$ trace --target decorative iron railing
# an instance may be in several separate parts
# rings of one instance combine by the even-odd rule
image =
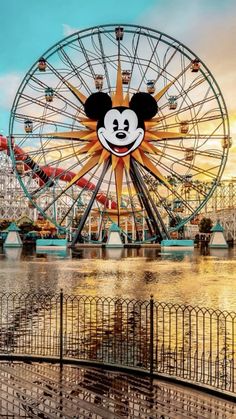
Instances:
[[[156,302],[151,296],[150,301],[126,300],[128,299],[65,295],[62,290],[59,294],[0,294],[0,359],[9,358],[9,355],[22,356],[54,357],[61,362],[71,359],[81,361],[90,361],[143,370],[152,373],[164,374],[182,380],[201,384],[233,394],[235,393],[235,355],[236,313],[197,307]]]

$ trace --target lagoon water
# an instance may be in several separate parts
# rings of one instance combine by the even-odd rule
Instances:
[[[65,254],[36,254],[33,248],[26,249],[0,249],[0,292],[46,292],[50,294],[57,292],[62,288],[67,294],[73,294],[141,299],[148,299],[152,293],[155,300],[182,304],[197,305],[231,311],[236,311],[236,249],[221,249],[207,250],[204,256],[198,248],[191,252],[170,252],[162,253],[157,249],[109,249],[94,248],[80,249],[73,253],[69,251]]]

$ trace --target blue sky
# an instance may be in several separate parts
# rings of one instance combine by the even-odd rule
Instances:
[[[84,0],[1,0],[0,17],[1,36],[0,51],[0,132],[7,135],[10,110],[18,85],[30,67],[47,49],[74,30],[78,30],[95,25],[109,23],[133,23],[153,27],[174,37],[188,46],[202,58],[213,73],[221,88],[230,112],[232,133],[236,135],[236,106],[235,97],[236,75],[235,69],[236,61],[236,4],[235,0],[92,0],[88,1]],[[233,156],[231,165],[236,163],[236,148],[233,146]]]
[[[1,10],[0,23],[1,31],[5,36],[5,42],[1,42],[0,59],[1,65],[0,72],[19,70],[25,71],[39,55],[63,37],[66,31],[67,25],[73,28],[80,29],[99,24],[118,22],[131,23],[136,22],[142,19],[142,15],[150,10],[156,4],[156,0],[92,0],[88,1],[84,0],[20,0],[1,0]]]

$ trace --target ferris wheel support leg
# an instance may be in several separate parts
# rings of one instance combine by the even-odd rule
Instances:
[[[150,201],[144,188],[144,185],[137,167],[136,166],[132,161],[131,166],[131,170],[133,182],[138,192],[138,196],[139,196],[142,207],[144,207],[148,215],[149,219],[147,217],[146,220],[151,235],[156,235],[159,243],[162,239],[162,233],[157,222],[154,211],[150,204]],[[151,229],[150,227],[151,224]]]
[[[148,189],[143,181],[136,162],[132,162],[132,169],[134,173],[137,180],[138,180],[143,197],[145,197],[145,201],[144,204],[147,211],[148,207],[149,207],[155,221],[155,229],[159,234],[161,239],[170,239],[169,234],[164,223],[160,214],[154,202]]]
[[[139,184],[136,180],[134,173],[131,170],[130,174],[140,203],[141,207],[145,208],[148,215],[148,216],[145,217],[145,220],[147,224],[149,232],[151,236],[154,236],[156,233],[155,224],[153,227],[153,222],[154,218],[150,208],[149,207],[144,201],[145,201],[145,199],[142,193],[142,191]],[[138,233],[136,230],[136,235],[138,235]]]
[[[92,208],[94,202],[98,193],[103,180],[106,173],[110,165],[110,159],[109,160],[108,158],[104,164],[102,172],[97,184],[93,192],[92,196],[84,213],[81,219],[78,227],[74,237],[72,241],[71,245],[72,249],[76,244],[81,236],[81,233],[83,228]]]

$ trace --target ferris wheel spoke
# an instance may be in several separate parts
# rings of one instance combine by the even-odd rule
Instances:
[[[220,120],[220,122],[217,128],[217,129],[221,126],[223,125],[222,116],[223,115],[215,115],[211,116],[205,117],[204,116],[200,118],[197,118],[193,120],[191,120],[191,124],[193,125],[197,125],[202,124],[208,122]],[[179,123],[168,123],[170,124],[165,124],[165,129],[173,129],[179,127]]]
[[[47,115],[47,118],[42,117],[38,117],[34,115],[30,114],[15,113],[14,115],[16,119],[22,121],[22,120],[26,120],[28,118],[33,121],[40,124],[54,125],[55,127],[59,127],[69,129],[67,128],[72,128],[72,125],[68,123],[64,122],[61,122],[57,120],[49,119]],[[21,133],[20,135],[21,137],[25,138],[25,136],[23,137]],[[33,135],[34,137],[34,133],[29,135]],[[14,135],[17,135],[15,132]]]
[[[137,64],[141,76],[140,81],[140,87],[143,83],[145,78],[145,70],[144,70],[142,65],[140,65],[140,60],[137,53],[139,45],[141,35],[140,31],[137,35],[137,39],[135,45],[134,44],[134,37],[133,39],[133,43],[132,47],[133,53],[133,57],[131,65],[131,79],[133,74],[135,64]],[[151,57],[146,67],[146,71],[147,70],[149,63],[150,65],[151,59]],[[129,90],[131,80],[130,79],[128,90]],[[137,89],[138,91],[140,90],[138,89]]]
[[[44,208],[44,212],[48,211],[61,197],[67,193],[67,192],[72,186],[77,184],[82,177],[82,176],[75,181],[69,187],[68,184],[72,182],[72,181],[76,176],[73,172],[69,172],[69,176],[71,179],[68,183],[65,189],[61,187],[61,189],[57,191],[57,195],[53,197],[52,201]],[[64,170],[64,173],[63,171],[59,173],[58,174],[55,178],[54,176],[54,180],[59,180],[64,178],[66,173],[67,173],[67,170]],[[86,180],[85,179],[85,184],[91,186],[90,182]],[[94,175],[98,169],[98,166],[93,174],[93,177]]]
[[[158,60],[156,51],[160,41],[160,37],[157,41],[155,46],[154,47],[153,43],[151,39],[149,42],[152,51],[152,53],[149,60],[147,65],[145,65],[145,70],[144,70],[142,78],[137,88],[137,91],[139,91],[142,85],[142,84],[146,77],[147,71],[148,73],[149,66],[153,61],[154,57],[156,59],[156,63],[159,69],[159,63],[157,62]],[[155,83],[157,80],[158,79],[155,79]]]
[[[77,168],[78,164],[71,165],[69,170],[67,169],[60,169],[60,165],[63,163],[63,159],[57,159],[54,163],[54,165],[39,166],[42,172],[46,174],[49,179],[53,179],[54,184],[58,181],[63,180],[68,178],[68,182],[76,175],[70,171],[76,168]],[[44,180],[44,176],[40,177],[42,178],[43,183],[41,186],[41,190],[36,190],[31,193],[35,196],[43,195],[42,194],[47,190],[48,186],[48,182]],[[32,172],[33,176],[37,176],[40,171],[39,169],[38,171],[34,171]],[[65,175],[69,174],[69,177]]]
[[[187,111],[189,111],[191,116],[190,120],[196,120],[199,116],[200,112],[201,113],[203,106],[207,106],[208,102],[207,98],[208,96],[209,91],[207,91],[202,101],[202,103],[198,104],[195,107],[195,104],[187,94],[181,96],[182,100],[182,101],[179,107],[179,114],[180,114],[185,105],[186,103],[187,105]],[[193,125],[192,128],[194,128]]]
[[[163,161],[158,161],[158,165],[161,167],[168,173],[172,176],[173,176],[180,181],[181,184],[183,181],[183,176],[179,174],[179,173],[174,170],[173,165],[170,169],[170,166],[166,165]],[[175,163],[177,163],[176,162],[173,158],[171,161]],[[168,187],[168,188],[172,193],[172,189]],[[205,174],[206,173],[201,171],[201,174]],[[206,196],[204,192],[201,194]]]
[[[77,68],[73,63],[69,56],[66,52],[62,46],[60,52],[61,52],[65,59],[68,63],[73,72],[80,81],[82,85],[86,90],[89,96],[91,94],[91,90],[90,88],[84,79],[82,78],[81,73],[82,72],[79,72]]]
[[[184,134],[180,132],[165,131],[159,130],[153,131],[155,130],[150,130],[145,136],[149,141],[153,142],[157,141],[158,142],[162,140],[179,140],[187,138],[191,138],[190,135]]]
[[[62,191],[60,195],[66,192],[80,179],[89,171],[95,167],[98,163],[100,159],[100,153],[95,153],[95,155],[89,158],[87,162],[84,165],[79,171],[77,175],[75,175],[72,179]]]
[[[77,112],[78,110],[78,106],[77,106],[70,100],[66,97],[60,93],[55,89],[54,92],[54,96],[61,100],[71,107],[72,108]],[[46,83],[44,83],[36,77],[34,76],[32,76],[32,81],[33,81],[40,86],[45,90],[48,86]]]
[[[147,188],[149,185],[149,191],[153,193],[156,197],[159,202],[162,206],[166,213],[170,218],[175,220],[176,222],[178,221],[175,214],[172,211],[166,203],[166,199],[163,199],[158,190],[158,186],[156,184],[156,180],[153,184],[153,178],[150,176],[147,177],[146,173],[143,167],[140,166],[140,170],[142,174],[144,180],[147,185]]]
[[[179,116],[180,113],[183,113],[195,107],[200,105],[205,104],[205,98],[197,102],[190,104],[188,104],[188,106],[182,108],[178,107],[176,112],[171,112],[167,114],[165,114],[161,119],[160,117],[160,122],[165,121],[165,122],[169,119],[167,118],[172,118],[176,116]],[[195,84],[190,85],[185,91],[175,96],[176,100],[176,101],[181,98],[188,95],[193,89],[197,87],[202,83],[206,81],[204,77]],[[164,103],[164,104],[160,106],[159,110],[161,111],[165,110],[168,105],[169,107],[169,103],[168,101]]]
[[[216,97],[212,96],[209,98],[205,98],[201,100],[183,107],[180,106],[176,112],[173,112],[168,114],[163,118],[165,121],[176,116],[179,116],[180,114],[195,108],[200,107],[204,104],[204,105],[207,103],[215,100],[215,98]],[[165,104],[160,107],[160,110],[163,111],[169,104],[167,101]],[[176,96],[176,100],[179,98],[184,97],[180,95],[178,96]],[[162,120],[163,119],[160,119],[160,123]]]
[[[60,164],[60,167],[62,163],[67,163],[68,160],[70,163],[70,170],[78,167],[78,161],[72,163],[74,157],[74,153],[72,153],[70,154],[65,156],[61,156],[60,158],[50,161],[50,166],[53,167],[59,167]],[[80,165],[84,164],[88,159],[87,155],[86,157],[80,159]],[[67,171],[68,169],[64,170]],[[57,180],[57,177],[56,178]],[[60,177],[59,178],[60,180]]]
[[[46,147],[45,145],[40,146],[42,147],[36,151],[28,152],[28,154],[33,156],[35,158],[38,156],[43,156],[46,152],[48,156],[48,152],[49,153],[56,151],[62,151],[66,150],[66,151],[71,149],[71,145],[70,144],[68,145],[60,145],[60,147],[59,149],[57,144],[57,146]]]
[[[96,135],[93,130],[89,132],[85,130],[80,130],[78,131],[74,130],[76,131],[58,132],[52,132],[46,133],[41,135],[41,138],[49,138],[61,140],[69,140],[77,142],[81,142],[83,143],[87,141],[91,141],[96,139]]]
[[[189,163],[180,158],[175,157],[170,155],[165,154],[165,159],[171,162],[187,168],[190,170],[194,171],[195,173],[199,175],[203,175],[208,176],[213,178],[215,177],[215,173],[211,173],[210,170],[210,169],[204,169],[192,163]],[[219,164],[218,166],[211,167],[211,169],[219,168]],[[158,165],[161,165],[160,161],[158,161]]]
[[[202,150],[199,150],[197,147],[194,152],[194,155],[197,156],[202,156],[216,159],[221,160],[221,155],[218,153],[217,155],[217,150],[212,150],[211,152]],[[186,153],[186,149],[188,152],[188,148],[184,148],[179,146],[176,146],[167,142],[164,145],[161,141],[160,144],[157,145],[162,148],[163,148],[163,150],[167,149],[173,151],[181,151],[184,153]],[[216,139],[220,139],[221,138],[217,136]],[[199,139],[199,136],[198,137]],[[164,151],[163,152],[164,154]]]
[[[57,186],[58,191],[62,189],[62,185],[60,188],[58,182],[63,181],[69,182],[73,178],[75,177],[75,173],[70,170],[77,169],[78,165],[77,163],[72,164],[69,169],[62,169],[60,165],[61,165],[62,161],[58,159],[56,164],[54,166],[50,166],[42,167],[42,171],[43,169],[47,175],[51,177]],[[44,189],[48,190],[47,189],[47,185],[46,184],[41,187],[41,190],[37,190],[32,193],[38,197],[44,193],[45,193]],[[85,184],[85,179],[83,177],[74,184],[77,186],[81,187]],[[94,188],[94,187],[93,183],[88,185],[88,190]],[[81,165],[83,163],[82,159],[81,161]],[[48,209],[51,205],[49,205]],[[57,196],[56,201],[58,198]],[[86,183],[87,185],[87,180]],[[57,201],[53,202],[54,203]]]
[[[97,53],[93,50],[94,51],[90,50],[92,49],[86,48],[87,53],[91,60],[96,61],[100,60],[101,57],[100,57],[99,53]],[[72,45],[67,45],[68,49],[70,49],[74,51],[76,51],[80,53],[82,53],[82,51],[78,44],[72,44],[74,45],[70,44]],[[77,43],[77,40],[76,41]]]
[[[67,150],[71,151],[71,145],[62,145],[62,144],[55,146],[57,145],[53,145],[48,147],[48,144],[44,143],[43,146],[42,146],[37,149],[33,149],[28,151],[28,155],[33,157],[34,158],[42,156],[46,152],[48,156],[48,163],[49,161],[52,166],[56,161],[57,163],[57,160],[52,160],[52,159],[49,153],[51,152],[49,151],[57,151],[59,154],[60,152],[60,159],[65,157],[66,158],[72,158],[70,157],[74,156],[74,151],[69,154],[70,155],[63,156],[60,151]]]
[[[86,49],[84,46],[84,45],[80,36],[78,34],[78,36],[77,40],[83,54],[86,62],[89,68],[91,74],[94,80],[95,76],[95,73],[89,57]]]
[[[102,40],[101,32],[99,30],[97,34],[100,48],[101,54],[102,63],[104,68],[106,80],[109,92],[110,94],[111,92],[111,86],[109,74],[106,61],[104,49],[103,45]]]
[[[76,98],[77,99],[78,99],[81,104],[82,105],[83,105],[86,99],[85,95],[77,89],[77,88],[70,84],[70,82],[63,77],[61,75],[52,64],[48,63],[48,66],[50,69],[65,86],[67,86],[67,87]],[[83,107],[78,107],[77,112],[78,110],[83,114],[84,114],[84,110]]]
[[[129,58],[131,57],[131,53],[127,47],[125,47],[124,43],[122,41],[118,40],[118,41],[115,39],[113,33],[112,35],[107,31],[103,31],[103,35],[111,42],[111,46],[113,44],[115,50],[117,53],[117,42],[118,42],[120,54],[123,54]],[[99,28],[100,30],[102,29],[100,28]]]
[[[90,175],[89,179],[86,179],[86,180],[83,187],[81,188],[80,189],[79,194],[77,194],[76,199],[73,200],[72,204],[71,204],[66,212],[60,221],[61,226],[62,224],[70,213],[72,209],[73,209],[75,205],[82,196],[85,191],[89,190],[89,186],[91,185],[91,181],[95,174],[98,169],[97,167],[96,170]]]
[[[176,55],[178,50],[176,49],[175,49],[168,60],[167,61],[164,65],[162,69],[161,67],[161,70],[158,75],[156,81],[157,82],[163,74],[165,74],[169,65],[172,61]]]
[[[172,187],[167,186],[167,188],[169,191],[171,196],[173,196],[179,200],[182,201],[182,195],[181,195]],[[194,210],[194,208],[187,202],[185,202],[186,209],[187,209],[191,212],[195,211]],[[180,177],[176,172],[175,176],[178,178],[180,178]],[[172,170],[170,171],[168,172],[170,173],[174,173],[174,171]],[[163,164],[159,165],[162,166],[164,169],[164,165]]]
[[[69,118],[73,120],[74,117],[75,116],[70,113],[66,111],[63,109],[55,108],[57,107],[47,104],[47,108],[54,112],[54,113],[58,115],[59,114],[63,116],[67,116]],[[45,108],[45,102],[44,102],[39,99],[34,98],[26,95],[22,95],[23,98],[25,98],[34,104],[35,104],[41,107]]]
[[[155,98],[157,102],[165,95],[171,86],[175,84],[182,75],[190,68],[190,64],[189,64],[175,77],[174,78],[171,82],[167,83],[158,93],[154,95],[154,99]]]

